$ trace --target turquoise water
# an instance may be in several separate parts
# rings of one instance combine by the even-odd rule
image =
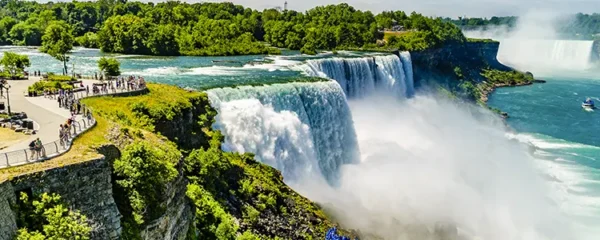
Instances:
[[[600,108],[593,111],[586,111],[581,107],[581,103],[585,98],[589,97],[599,102],[600,92],[600,78],[556,78],[547,78],[547,83],[519,87],[498,89],[489,99],[489,105],[509,113],[510,117],[507,121],[510,126],[518,132],[514,137],[524,142],[529,142],[536,147],[534,154],[537,163],[544,171],[548,178],[555,182],[554,186],[557,190],[554,199],[561,207],[565,213],[581,220],[585,228],[592,229],[596,226],[600,216]]]
[[[314,56],[300,55],[298,51],[283,50],[280,56],[259,55],[220,57],[195,57],[187,56],[169,57],[111,54],[102,53],[97,49],[75,48],[72,53],[68,66],[70,73],[74,68],[76,73],[86,76],[92,76],[98,72],[97,61],[104,56],[115,57],[120,61],[122,75],[143,75],[147,81],[158,82],[197,89],[201,89],[242,84],[249,84],[285,82],[304,77],[302,69],[296,68],[308,59],[331,57],[333,53],[325,53]],[[7,50],[28,55],[32,65],[26,70],[47,72],[62,73],[62,63],[32,47],[2,46],[0,50],[0,55]],[[372,53],[364,53],[343,51],[338,55],[346,57],[370,55]]]
[[[246,84],[279,82],[297,78],[303,76],[297,71],[291,71],[289,67],[302,63],[297,60],[287,60],[288,56],[298,53],[294,51],[284,51],[282,56],[271,56],[261,55],[226,57],[190,57],[186,56],[172,57],[139,56],[133,55],[105,54],[96,49],[77,48],[73,52],[68,66],[70,71],[74,68],[76,73],[91,76],[98,72],[97,62],[103,55],[118,58],[121,64],[121,71],[123,75],[139,75],[150,81],[177,85],[182,87],[201,88],[237,84]],[[62,63],[34,48],[16,47],[0,47],[0,53],[7,51],[13,51],[30,56],[31,66],[28,71],[36,71],[62,73]]]

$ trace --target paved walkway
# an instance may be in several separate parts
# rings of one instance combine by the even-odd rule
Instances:
[[[35,127],[37,133],[22,141],[1,150],[0,153],[9,152],[28,148],[29,143],[39,137],[43,144],[58,140],[59,138],[59,126],[65,123],[70,116],[69,110],[63,108],[59,108],[57,100],[55,99],[44,98],[43,96],[37,97],[25,97],[26,89],[35,82],[41,79],[38,77],[30,77],[30,80],[14,80],[8,81],[10,86],[10,103],[12,112],[25,112],[30,119],[34,120],[37,124]],[[98,81],[92,80],[83,80],[84,85],[89,85],[91,90],[92,83]],[[75,120],[80,120],[82,116],[78,115]]]

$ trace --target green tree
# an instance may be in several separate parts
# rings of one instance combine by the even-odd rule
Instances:
[[[61,201],[60,195],[55,194],[51,194],[44,193],[36,200],[31,201],[27,194],[21,193],[19,201],[19,212],[22,226],[26,226],[19,230],[17,237],[18,240],[33,239],[72,239],[87,240],[90,236],[91,228],[87,222],[87,218],[78,212],[69,210]],[[28,221],[21,221],[24,219]]]
[[[113,58],[109,58],[103,57],[98,61],[98,66],[101,71],[107,76],[119,76],[120,74],[120,64],[117,59]]]
[[[23,55],[12,52],[5,52],[3,57],[0,61],[0,63],[3,67],[5,69],[3,70],[8,72],[11,76],[17,76],[18,74],[23,72],[25,67],[29,67],[30,65],[30,61],[27,55]]]
[[[82,36],[76,37],[75,40],[79,45],[88,48],[97,48],[99,47],[98,42],[98,38],[96,34],[92,32],[87,32]]]
[[[67,62],[69,61],[69,56],[67,55],[73,48],[74,39],[71,30],[70,26],[66,23],[62,21],[57,21],[50,24],[46,29],[44,34],[42,38],[42,46],[40,49],[40,51],[48,54],[55,58],[63,63],[64,70],[63,72],[65,75],[68,74]]]
[[[10,44],[10,30],[11,30],[13,26],[17,24],[17,20],[11,17],[8,16],[3,18],[0,21],[0,44]]]

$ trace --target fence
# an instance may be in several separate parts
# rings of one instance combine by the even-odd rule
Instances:
[[[59,139],[52,142],[43,144],[41,149],[38,151],[32,150],[28,148],[4,153],[0,153],[0,168],[4,168],[14,166],[27,164],[35,162],[48,160],[58,156],[68,151],[71,147],[73,140],[79,135],[90,129],[96,125],[96,120],[93,116],[89,119],[86,118],[73,122],[69,130],[70,134],[70,138],[65,142]],[[108,89],[108,92],[95,94],[91,93],[87,94],[87,92],[75,92],[74,95],[76,99],[82,99],[86,97],[101,96],[117,96],[126,94],[130,95],[147,91],[147,88],[144,86],[137,89],[129,89],[125,88],[121,89]]]

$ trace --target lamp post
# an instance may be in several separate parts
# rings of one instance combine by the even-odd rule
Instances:
[[[7,105],[8,115],[11,116],[11,110],[10,99],[10,95],[9,90],[11,86],[9,84],[8,87],[4,87],[6,88],[7,98]]]

